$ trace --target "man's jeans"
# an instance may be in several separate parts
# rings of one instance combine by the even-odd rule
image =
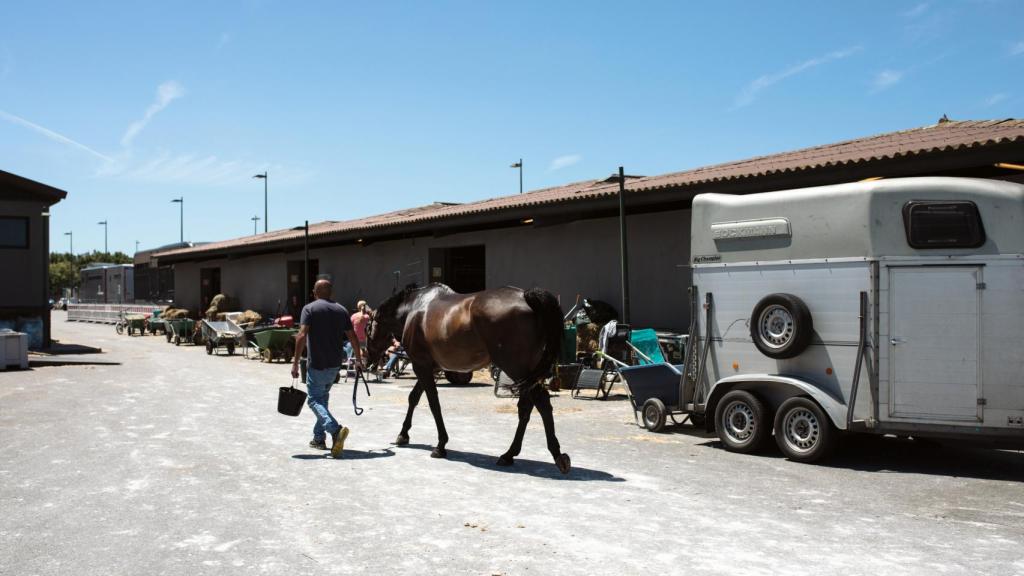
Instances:
[[[306,383],[308,395],[307,403],[316,417],[316,422],[313,429],[313,440],[321,442],[325,441],[325,433],[333,436],[339,430],[341,426],[328,410],[329,392],[340,370],[340,366],[326,369],[308,369]]]

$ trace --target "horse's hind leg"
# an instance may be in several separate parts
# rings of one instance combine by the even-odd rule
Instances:
[[[419,378],[409,394],[407,414],[403,423],[401,431],[396,440],[395,445],[402,446],[409,444],[409,433],[412,423],[412,416],[424,390],[424,386]]]
[[[438,435],[438,443],[430,455],[435,458],[444,458],[447,456],[446,447],[448,437],[443,420],[435,381],[432,369],[428,368],[423,371],[417,370],[418,381],[423,382],[424,390],[427,396],[429,406],[437,427]]]
[[[517,405],[519,421],[513,441],[509,449],[497,460],[497,465],[502,466],[510,466],[514,464],[514,458],[520,454],[524,435],[531,416],[534,405],[530,394],[521,394]]]
[[[537,386],[531,393],[534,397],[534,402],[541,416],[544,426],[547,442],[547,446],[554,459],[557,466],[563,474],[567,474],[571,467],[571,461],[568,454],[561,453],[560,444],[555,434],[555,429],[553,417],[553,410],[548,391],[541,386]]]

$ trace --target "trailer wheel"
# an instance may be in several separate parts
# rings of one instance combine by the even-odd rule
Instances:
[[[715,415],[716,429],[719,437],[727,450],[736,452],[747,453],[755,452],[761,446],[771,430],[771,420],[767,410],[757,397],[745,390],[733,390],[724,395],[717,405]]]
[[[666,421],[666,408],[663,402],[657,398],[650,398],[642,405],[642,412],[643,422],[646,429],[652,432],[659,432],[664,429]]]
[[[762,298],[754,308],[751,315],[750,332],[754,344],[760,352],[771,358],[782,359],[795,357],[804,351],[810,343],[813,332],[813,327],[811,315],[805,303],[799,298],[791,294],[775,293]]]
[[[806,397],[794,397],[785,401],[779,408],[774,425],[776,443],[787,458],[800,462],[814,462],[828,455],[834,446],[836,433],[828,417],[816,402]]]

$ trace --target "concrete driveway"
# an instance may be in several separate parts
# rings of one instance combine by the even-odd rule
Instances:
[[[927,446],[891,439],[849,442],[824,466],[794,464],[773,451],[752,457],[725,452],[714,438],[684,426],[659,435],[636,428],[624,397],[605,402],[570,399],[566,393],[554,400],[559,437],[575,466],[569,476],[559,474],[546,450],[539,416],[532,420],[521,459],[509,470],[493,464],[510,443],[516,424],[514,400],[494,399],[490,386],[442,387],[440,395],[450,439],[448,460],[429,458],[436,432],[424,399],[414,421],[411,447],[391,445],[400,427],[411,379],[372,385],[372,398],[360,393],[363,416],[353,416],[350,384],[334,390],[331,409],[352,431],[343,460],[335,460],[307,447],[313,419],[307,407],[297,419],[276,414],[277,387],[289,384],[288,366],[206,354],[203,348],[169,346],[162,337],[118,337],[110,326],[68,323],[55,313],[54,334],[59,340],[101,347],[122,365],[49,367],[0,375],[0,574],[452,574],[790,574],[1024,574],[1024,454],[1013,452]]]

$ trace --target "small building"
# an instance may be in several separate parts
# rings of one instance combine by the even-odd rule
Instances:
[[[564,310],[570,308],[578,294],[621,307],[622,293],[619,258],[618,175],[462,204],[438,203],[347,221],[327,221],[309,225],[308,239],[301,227],[155,253],[160,265],[174,265],[175,303],[193,311],[203,310],[214,295],[221,292],[238,298],[243,306],[268,314],[295,313],[305,300],[303,274],[306,244],[309,249],[308,286],[320,275],[333,279],[336,299],[349,307],[362,298],[374,305],[405,284],[445,282],[461,293],[507,285],[544,287],[559,296]],[[634,325],[685,332],[689,325],[687,290],[691,283],[690,220],[692,198],[699,193],[745,194],[825,185],[868,179],[931,175],[1024,180],[1024,120],[942,121],[934,125],[662,175],[624,178],[629,256],[630,318]]]
[[[176,249],[189,248],[200,245],[199,243],[185,242],[177,242],[155,248],[136,252],[133,259],[134,267],[134,295],[136,303],[166,304],[174,301],[174,265],[160,265],[154,254]]]
[[[0,269],[9,274],[5,281],[0,283],[0,328],[11,328],[30,333],[30,347],[38,348],[47,346],[50,341],[49,266],[49,208],[66,197],[65,191],[7,172],[0,170]]]

